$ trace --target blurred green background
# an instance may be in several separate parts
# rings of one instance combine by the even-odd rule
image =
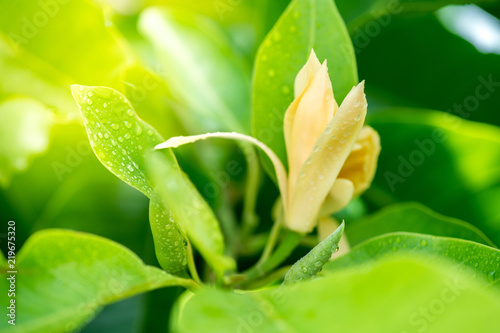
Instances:
[[[127,96],[143,119],[158,129],[164,137],[220,130],[250,133],[252,67],[258,47],[287,5],[288,1],[254,0],[177,1],[143,0],[63,0],[30,1],[0,2],[0,219],[3,224],[10,220],[16,221],[17,248],[35,231],[47,228],[65,228],[89,232],[115,240],[134,251],[148,264],[157,265],[147,217],[148,201],[141,193],[123,183],[101,165],[91,150],[78,110],[69,90],[71,84],[113,87]],[[339,215],[357,218],[397,202],[414,201],[421,202],[439,213],[464,220],[478,226],[496,245],[500,242],[500,122],[500,3],[496,1],[478,1],[477,5],[461,5],[462,1],[403,1],[381,2],[338,0],[337,4],[352,38],[357,60],[360,80],[366,80],[366,92],[369,104],[369,123],[380,132],[383,148],[373,188]],[[244,158],[236,146],[226,142],[214,142],[176,151],[184,169],[220,216],[240,215],[244,190],[244,168],[228,180],[221,172],[232,159],[244,166]],[[136,331],[153,331],[167,326],[170,301],[181,290],[175,288],[156,291],[109,306],[83,332]],[[271,180],[263,176],[258,203],[260,229],[267,229],[271,224],[271,207],[278,194]],[[444,140],[435,139],[436,130],[446,134]]]

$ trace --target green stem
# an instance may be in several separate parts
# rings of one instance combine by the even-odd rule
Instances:
[[[250,269],[244,273],[246,280],[243,284],[250,283],[251,280],[257,279],[265,275],[272,270],[281,264],[285,260],[286,260],[302,239],[303,235],[292,231],[288,231],[283,240],[279,245],[274,253],[266,260],[258,263]]]
[[[195,263],[193,250],[190,242],[186,238],[187,242],[187,248],[188,266],[192,279],[198,284],[202,284],[202,282],[198,274]]]
[[[243,234],[246,235],[253,232],[258,224],[258,217],[255,212],[260,181],[261,177],[260,172],[260,166],[258,160],[258,156],[256,151],[252,145],[240,143],[240,147],[242,150],[246,160],[247,166],[247,175],[245,192],[243,205],[242,220],[242,226]]]
[[[277,242],[278,238],[281,228],[281,222],[282,220],[281,215],[274,223],[269,235],[269,237],[261,257],[258,262],[257,265],[258,265],[264,262],[268,259],[272,252]]]

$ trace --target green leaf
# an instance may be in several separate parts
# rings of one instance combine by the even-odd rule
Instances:
[[[2,75],[0,90],[16,94],[21,94],[38,99],[48,106],[56,107],[61,114],[75,118],[77,110],[71,102],[71,97],[68,86],[75,83],[122,87],[118,77],[121,70],[134,57],[127,51],[115,29],[106,25],[102,10],[90,0],[41,1],[20,0],[15,2],[1,2],[0,39],[4,41],[0,47],[0,71]]]
[[[500,241],[500,224],[497,219],[500,214],[500,206],[491,203],[500,200],[498,177],[500,170],[500,128],[490,125],[471,122],[445,113],[425,110],[400,108],[387,110],[371,115],[367,121],[380,133],[382,150],[379,159],[378,170],[371,188],[364,197],[381,206],[400,201],[419,201],[437,212],[467,221],[479,227],[497,245]]]
[[[329,0],[294,0],[282,15],[260,47],[256,58],[253,82],[253,132],[255,137],[269,146],[280,158],[286,164],[287,159],[283,133],[283,123],[284,113],[293,100],[294,83],[296,75],[306,62],[313,48],[320,60],[327,59],[334,93],[339,104],[344,98],[353,86],[357,85],[357,74],[356,63],[350,38],[342,20],[333,2]],[[265,165],[269,174],[273,175],[271,163],[266,159]]]
[[[216,272],[220,274],[227,270],[235,269],[235,264],[232,258],[224,256],[224,239],[218,221],[210,207],[184,173],[181,171],[176,162],[172,152],[169,148],[165,154],[157,152],[152,154],[148,160],[148,168],[157,186],[158,193],[163,200],[163,203],[170,208],[175,219],[181,229],[185,232],[189,239],[200,252],[205,259]]]
[[[12,175],[26,169],[33,158],[42,153],[48,148],[49,142],[50,132],[53,122],[50,110],[42,104],[30,98],[14,98],[0,102],[0,185],[7,186]]]
[[[347,0],[337,0],[336,2],[340,12],[345,21],[350,31],[356,33],[356,29],[361,29],[368,21],[376,21],[380,27],[388,25],[391,20],[393,15],[404,13],[408,13],[433,12],[444,6],[454,4],[470,4],[471,0],[376,0],[378,1],[368,0],[353,1]],[[477,0],[471,2],[478,3],[496,3],[496,0]]]
[[[337,270],[359,265],[368,262],[374,262],[384,258],[402,255],[411,258],[422,258],[432,260],[444,264],[448,262],[454,264],[458,269],[483,279],[492,284],[498,283],[500,279],[500,252],[498,249],[469,241],[450,238],[408,233],[393,233],[374,238],[362,243],[355,247],[348,253],[325,265],[324,270]]]
[[[294,283],[311,278],[321,271],[324,264],[328,262],[334,252],[337,250],[339,242],[344,230],[344,223],[342,223],[335,231],[324,240],[313,248],[311,251],[293,265],[286,274],[284,278],[284,283],[289,284]]]
[[[188,11],[178,11],[159,7],[146,9],[139,17],[139,30],[154,47],[160,67],[157,71],[165,80],[176,99],[185,105],[189,111],[183,114],[183,122],[190,133],[212,132],[217,130],[234,131],[248,133],[250,128],[250,88],[248,84],[250,75],[249,69],[245,67],[239,55],[235,53],[220,27],[213,21],[205,17],[201,17]]]
[[[193,296],[187,295],[177,305],[177,320],[171,329],[176,332],[264,332],[413,332],[424,331],[430,333],[455,332],[471,332],[486,333],[500,330],[500,322],[491,319],[500,311],[500,300],[497,295],[481,289],[484,285],[467,277],[448,266],[438,266],[431,262],[405,258],[398,258],[393,260],[376,262],[370,265],[328,274],[325,278],[278,288],[273,288],[258,292],[240,293],[210,289],[202,290]]]
[[[151,198],[149,209],[149,217],[151,229],[154,236],[155,248],[156,257],[161,267],[167,272],[172,274],[182,272],[187,264],[187,257],[185,240],[180,233],[171,211],[167,209],[158,195],[154,194]]]
[[[9,325],[5,319],[1,321],[0,328],[6,332],[46,332],[50,333],[74,331],[91,319],[102,306],[148,290],[175,285],[190,286],[191,282],[170,275],[154,267],[147,266],[131,251],[118,244],[103,238],[88,234],[64,230],[51,229],[36,233],[26,242],[16,258],[16,308],[18,312],[15,326]],[[6,285],[6,267],[3,267],[2,284]],[[9,302],[6,292],[2,296],[2,306]]]
[[[88,136],[95,154],[105,167],[126,183],[136,188],[150,198],[152,194],[152,186],[148,177],[145,173],[144,154],[152,150],[155,146],[163,141],[162,137],[151,126],[139,119],[129,101],[120,93],[110,88],[104,87],[88,87],[73,85],[72,91],[82,113]]]
[[[355,246],[369,239],[386,233],[399,232],[408,232],[463,239],[494,247],[496,246],[477,228],[463,221],[445,216],[439,214],[418,203],[402,203],[389,206],[379,211],[360,220],[350,223],[346,233],[350,246]]]
[[[110,88],[98,87],[71,86],[74,96],[81,109],[90,142],[97,157],[104,166],[126,183],[138,189],[152,200],[150,207],[150,223],[152,230],[157,258],[162,267],[169,273],[178,273],[186,265],[186,251],[184,242],[174,221],[171,217],[171,212],[154,198],[153,189],[150,178],[147,174],[144,156],[164,140],[150,125],[139,119],[129,101],[124,98],[120,93]],[[175,158],[170,151],[170,163],[178,168]]]

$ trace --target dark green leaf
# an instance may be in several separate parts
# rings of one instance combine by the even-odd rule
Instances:
[[[409,232],[464,239],[494,247],[494,244],[477,228],[465,222],[438,214],[418,203],[403,203],[389,206],[376,213],[349,224],[349,228],[346,231],[350,246],[355,246],[360,243],[369,239],[386,233],[399,232]]]

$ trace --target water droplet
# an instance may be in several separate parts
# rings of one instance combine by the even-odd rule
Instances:
[[[339,142],[340,144],[344,144],[346,141],[346,139],[344,138],[340,139]]]
[[[146,133],[150,136],[151,136],[155,133],[151,130],[150,130]]]
[[[313,264],[317,267],[321,267],[322,266],[322,262],[321,261],[317,261]]]
[[[103,134],[100,132],[98,132],[98,137],[101,138],[103,137]]]
[[[105,133],[104,136],[106,139],[109,138],[109,134],[107,133]]]
[[[138,149],[141,150],[143,149],[142,145],[138,145]]]
[[[330,134],[331,133],[333,129],[329,126],[327,126],[324,131],[326,134]]]
[[[323,174],[319,174],[318,177],[319,181],[320,180],[324,179],[324,175]]]
[[[134,170],[133,166],[130,164],[128,166],[127,164],[127,169],[131,172],[135,171]]]
[[[132,126],[132,124],[126,121],[124,122],[125,126],[125,127],[130,129]]]
[[[138,123],[137,125],[135,133],[136,131],[136,135],[140,135],[142,132],[142,128]]]
[[[476,262],[475,264],[474,262],[474,267],[476,267],[476,269],[479,265],[480,264]]]
[[[319,146],[315,146],[313,150],[313,153],[317,153],[320,149],[320,147]]]
[[[323,256],[325,256],[327,254],[326,251],[322,251],[321,254]]]
[[[79,88],[78,88],[80,92],[83,92],[84,91],[84,87],[83,86],[79,86]]]
[[[119,125],[114,123],[109,126],[114,130],[118,130],[119,129]]]
[[[312,163],[312,159],[310,158],[308,158],[305,163],[306,165],[310,165]]]
[[[87,99],[87,103],[88,105],[92,105],[93,103],[93,101],[89,99]]]
[[[133,116],[134,114],[133,110],[129,109],[127,112],[127,113],[129,116]]]
[[[131,137],[130,133],[127,133],[124,135],[125,139],[130,139]]]
[[[118,137],[118,141],[120,142],[124,142],[124,141],[123,137]]]
[[[92,97],[93,96],[93,92],[91,91],[89,92],[88,93],[88,97]]]
[[[302,269],[303,273],[307,273],[308,272],[308,268],[307,267],[303,267]]]
[[[107,103],[103,103],[103,107],[106,108],[107,108],[108,104]]]
[[[113,146],[116,146],[117,142],[116,141],[112,139],[111,142]]]
[[[496,280],[496,271],[493,271],[489,273],[488,278],[489,282],[494,283]]]
[[[355,121],[359,121],[361,119],[361,115],[359,114],[357,115],[356,115],[354,119]]]
[[[112,162],[110,161],[108,161],[106,162],[108,166],[113,166]]]
[[[426,239],[422,239],[420,243],[422,247],[423,246],[427,246],[428,243]]]
[[[359,107],[360,103],[360,101],[358,100],[356,100],[353,105],[355,107]]]
[[[334,252],[335,252],[335,253],[339,251],[339,246],[337,246]]]

